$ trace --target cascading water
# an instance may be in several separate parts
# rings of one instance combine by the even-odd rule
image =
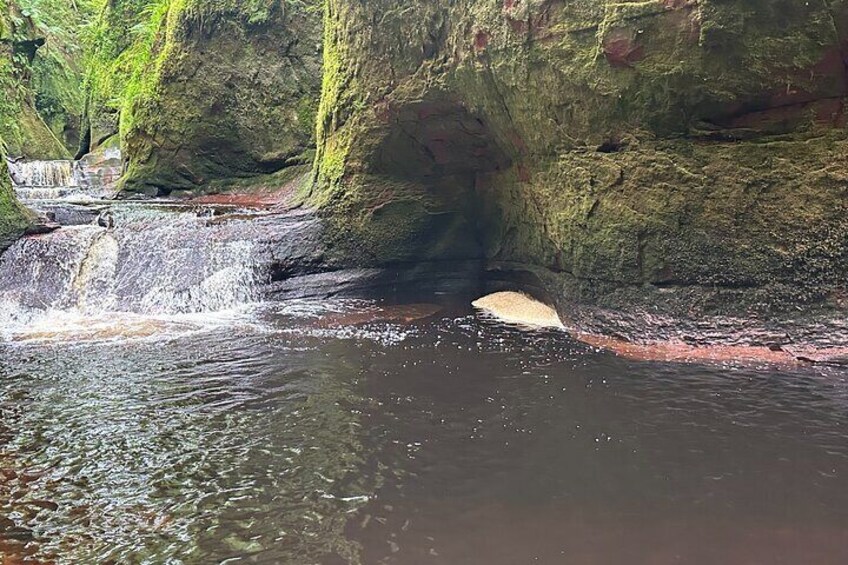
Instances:
[[[104,150],[101,154],[87,156],[81,160],[62,160],[32,161],[20,160],[8,162],[9,171],[17,196],[25,202],[35,202],[49,200],[87,200],[111,197],[114,193],[115,185],[121,173],[121,152],[117,149]]]
[[[210,313],[231,312],[258,300],[263,283],[268,283],[280,237],[285,239],[287,222],[259,214],[226,216],[207,208],[175,207],[121,203],[106,210],[98,223],[65,227],[52,233],[21,239],[0,258],[0,331],[8,339],[40,339],[67,333],[96,338],[157,333],[165,326],[193,327],[202,318],[211,319]]]
[[[9,161],[10,175],[20,200],[61,227],[54,232],[21,239],[0,257],[0,338],[16,340],[45,339],[62,336],[77,339],[151,335],[173,327],[195,329],[258,300],[275,267],[310,247],[298,244],[313,234],[318,223],[301,217],[168,203],[117,203],[104,200],[114,194],[121,167],[120,150],[106,149],[77,161]]]
[[[16,186],[23,188],[45,188],[64,187],[71,188],[80,186],[77,170],[77,162],[66,160],[54,160],[50,161],[31,161],[13,162],[9,164],[12,178]]]

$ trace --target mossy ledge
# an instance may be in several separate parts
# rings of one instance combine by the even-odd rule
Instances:
[[[817,305],[844,306],[848,271],[848,141],[844,109],[848,90],[848,3],[794,0],[668,1],[527,0],[411,3],[393,0],[358,3],[328,0],[325,17],[325,74],[318,124],[319,146],[310,201],[321,209],[329,227],[328,244],[338,256],[357,264],[388,265],[417,260],[483,259],[492,270],[526,269],[538,275],[564,311],[576,303],[738,313]]]

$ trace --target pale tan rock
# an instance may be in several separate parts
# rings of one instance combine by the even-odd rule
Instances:
[[[498,319],[507,323],[537,328],[554,328],[563,329],[564,326],[555,309],[525,294],[517,292],[499,292],[481,298],[471,303],[474,307],[487,313]]]

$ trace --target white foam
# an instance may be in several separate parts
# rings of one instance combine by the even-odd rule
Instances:
[[[230,226],[225,223],[211,223],[194,212],[153,212],[140,210],[138,214],[122,211],[113,230],[90,225],[64,228],[50,234],[22,239],[14,244],[0,259],[0,337],[9,341],[90,340],[133,339],[211,329],[243,318],[243,312],[259,300],[258,287],[268,276],[257,258],[257,239],[247,225]]]
[[[10,317],[8,311],[4,312],[5,303],[0,302],[0,317],[3,321],[0,337],[4,342],[25,345],[48,344],[54,342],[124,342],[128,341],[172,339],[190,334],[215,331],[224,328],[237,326],[254,327],[251,307],[224,311],[189,314],[165,315],[145,315],[129,312],[105,312],[95,315],[72,310],[24,311],[16,308]]]
[[[120,151],[114,150],[105,154],[105,159],[111,159],[113,163],[92,165],[86,160],[8,161],[9,174],[18,198],[25,203],[34,203],[48,201],[83,202],[106,199],[114,196],[116,181],[120,173]]]

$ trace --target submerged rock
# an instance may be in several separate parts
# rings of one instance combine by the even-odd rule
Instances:
[[[344,312],[325,315],[318,319],[314,325],[319,328],[333,328],[349,326],[358,326],[381,322],[385,323],[410,324],[431,318],[443,310],[438,304],[423,304],[411,304],[368,306],[353,312]]]

